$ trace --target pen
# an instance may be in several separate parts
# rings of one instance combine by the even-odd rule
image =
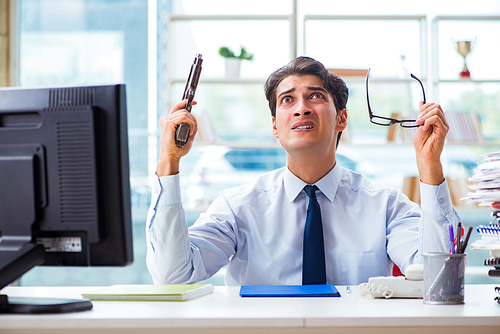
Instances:
[[[472,225],[471,227],[470,225],[466,236],[464,240],[463,244],[461,248],[461,253],[465,253],[466,248],[472,231],[473,229]]]
[[[461,253],[461,247],[462,223],[460,222],[458,222],[457,234],[456,241],[456,253]]]
[[[449,236],[450,244],[451,254],[455,254],[454,241],[453,225],[450,224],[449,227]]]

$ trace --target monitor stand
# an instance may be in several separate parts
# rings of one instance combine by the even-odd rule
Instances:
[[[0,295],[0,313],[34,314],[64,313],[84,311],[91,310],[93,306],[89,300],[81,299],[44,298],[36,297],[9,297],[6,295]]]
[[[0,295],[0,313],[63,313],[90,310],[93,306],[89,300],[83,299],[40,298],[38,297],[9,297],[6,295]],[[25,243],[18,247],[5,247],[5,241],[0,249],[0,289],[7,285],[35,266],[43,263],[45,252],[43,246],[31,243]]]

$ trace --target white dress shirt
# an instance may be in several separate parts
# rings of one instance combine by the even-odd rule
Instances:
[[[227,264],[225,280],[226,285],[268,285],[301,284],[303,236],[308,200],[303,188],[306,184],[284,167],[261,176],[253,183],[222,191],[205,213],[201,214],[193,226],[188,228],[181,201],[179,175],[156,178],[158,182],[153,188],[152,201],[147,220],[147,266],[156,284],[178,283],[194,283],[211,277]],[[404,271],[407,265],[421,262],[420,253],[428,251],[449,252],[448,224],[452,224],[455,228],[460,219],[452,206],[446,182],[436,187],[420,183],[421,208],[410,200],[398,189],[371,182],[358,173],[337,166],[315,184],[319,189],[316,194],[321,207],[325,244],[327,282],[339,285],[350,285],[367,282],[369,277],[391,275],[392,261]]]

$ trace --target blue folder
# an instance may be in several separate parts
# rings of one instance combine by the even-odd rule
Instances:
[[[245,297],[340,297],[340,294],[333,284],[323,284],[319,285],[287,285],[265,286],[242,286],[240,290],[240,296]]]

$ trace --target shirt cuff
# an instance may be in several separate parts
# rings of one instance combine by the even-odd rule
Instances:
[[[153,193],[156,197],[156,203],[155,207],[159,207],[164,206],[173,205],[181,203],[180,179],[179,174],[174,175],[157,177],[154,183],[153,188]]]
[[[420,195],[421,209],[426,212],[430,214],[437,215],[442,215],[446,216],[453,211],[453,208],[447,184],[446,180],[438,186],[427,184],[420,182]]]

